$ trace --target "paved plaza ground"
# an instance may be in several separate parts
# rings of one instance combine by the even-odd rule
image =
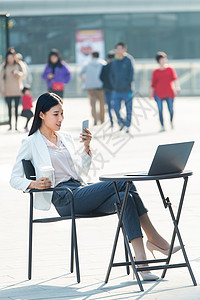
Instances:
[[[188,271],[184,268],[172,269],[168,270],[165,278],[154,282],[143,282],[145,292],[140,292],[136,281],[131,274],[127,276],[124,267],[112,268],[109,283],[104,283],[117,223],[117,215],[90,220],[77,220],[78,241],[81,276],[81,283],[77,284],[75,274],[69,273],[70,253],[70,221],[48,224],[36,224],[34,228],[33,265],[32,280],[27,280],[28,224],[29,196],[13,189],[9,185],[9,179],[13,164],[22,139],[27,135],[23,130],[25,120],[19,116],[19,131],[7,132],[8,126],[0,126],[1,143],[0,148],[0,168],[1,172],[0,191],[0,299],[26,300],[37,299],[75,299],[80,300],[99,299],[111,300],[118,299],[138,299],[185,300],[200,299],[200,194],[199,190],[200,180],[200,99],[196,97],[190,98],[177,98],[175,104],[174,130],[169,127],[169,117],[165,106],[166,131],[160,134],[157,110],[154,102],[144,98],[135,97],[134,103],[133,119],[130,134],[119,132],[119,128],[116,122],[114,128],[110,128],[107,113],[105,123],[94,127],[90,112],[89,99],[64,99],[64,106],[65,119],[63,125],[63,130],[70,131],[79,149],[79,135],[82,120],[89,118],[94,138],[92,142],[93,158],[93,163],[87,180],[95,182],[103,174],[147,170],[158,145],[162,144],[194,140],[195,144],[188,162],[186,169],[190,169],[195,173],[189,179],[183,210],[180,221],[180,228],[184,244],[198,285],[194,287]],[[137,183],[137,188],[145,204],[149,210],[149,214],[156,228],[169,242],[172,234],[172,223],[168,211],[164,209],[154,181]],[[164,192],[166,190],[176,212],[182,186],[182,179],[163,181]],[[116,256],[116,262],[124,259],[122,239],[119,241]],[[34,211],[36,217],[57,215],[53,207],[49,212]],[[181,250],[172,257],[174,263],[183,262],[183,256]],[[156,252],[156,257],[163,258],[162,254]],[[148,258],[152,258],[151,253],[147,250]],[[161,271],[155,271],[157,275],[161,276]]]

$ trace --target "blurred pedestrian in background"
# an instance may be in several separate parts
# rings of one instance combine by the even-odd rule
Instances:
[[[31,86],[32,82],[32,76],[31,71],[28,65],[23,59],[23,55],[21,53],[17,53],[16,55],[18,59],[19,59],[22,64],[24,64],[24,68],[25,68],[27,74],[23,81],[23,84],[24,86],[29,85]]]
[[[22,116],[26,118],[27,118],[27,120],[24,128],[27,133],[29,131],[28,126],[28,124],[30,120],[33,116],[33,113],[31,109],[33,106],[32,101],[33,103],[33,100],[30,86],[27,85],[23,88],[22,92],[23,96],[22,97],[22,101],[23,109],[21,115]]]
[[[83,67],[80,74],[82,82],[84,80],[85,88],[88,92],[88,96],[90,101],[91,109],[92,116],[94,120],[94,126],[95,124],[96,126],[99,119],[102,124],[104,121],[104,104],[105,106],[104,97],[103,84],[100,78],[100,73],[101,75],[102,67],[107,64],[106,63],[105,61],[99,58],[99,52],[93,52],[92,55],[92,59],[88,64]],[[100,110],[98,113],[96,107],[97,102],[99,102]]]
[[[66,63],[62,61],[61,55],[57,49],[52,49],[49,54],[48,58],[48,62],[42,75],[42,79],[46,80],[48,91],[56,94],[62,98],[63,98],[64,90],[64,86],[70,81],[71,77],[70,72],[68,68]]]
[[[115,45],[116,53],[115,58],[111,64],[110,79],[112,85],[114,90],[113,95],[114,108],[118,121],[121,131],[125,126],[128,134],[131,123],[132,113],[132,101],[133,97],[132,84],[134,77],[134,71],[133,64],[130,58],[126,55],[127,49],[126,44],[120,42]],[[123,100],[126,107],[126,117],[122,119],[121,113],[120,115],[121,103]]]
[[[111,111],[113,107],[112,98],[113,88],[110,79],[110,73],[111,63],[113,60],[115,56],[115,55],[114,51],[112,51],[107,54],[107,64],[104,66],[103,67],[100,76],[101,81],[103,82],[103,86],[105,98],[108,110],[109,117],[111,125],[112,128],[113,126],[113,119]]]
[[[15,110],[15,130],[17,130],[18,111],[18,107],[21,97],[21,92],[23,88],[23,80],[26,76],[26,71],[24,65],[21,61],[17,58],[15,50],[12,46],[7,51],[5,60],[2,66],[1,73],[1,79],[0,83],[1,87],[1,92],[6,101],[6,102],[8,106],[9,126],[9,130],[13,129],[12,128],[12,103],[14,100]]]
[[[168,109],[170,115],[171,128],[173,129],[174,125],[173,124],[174,108],[173,108],[175,93],[180,93],[180,88],[179,84],[177,80],[178,78],[175,70],[167,64],[168,59],[167,58],[167,54],[163,52],[157,52],[155,58],[159,65],[159,66],[160,67],[153,71],[152,75],[150,96],[149,94],[150,99],[154,97],[158,107],[159,117],[160,122],[161,126],[161,132],[165,131],[165,129],[163,117],[163,103],[164,99],[167,103]]]

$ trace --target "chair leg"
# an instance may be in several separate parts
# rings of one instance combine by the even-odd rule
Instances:
[[[76,272],[77,278],[77,282],[80,283],[80,272],[79,265],[78,248],[77,242],[76,225],[75,219],[74,206],[74,199],[72,194],[71,201],[71,209],[72,225],[72,242],[73,240],[72,244],[74,248],[72,252],[74,256],[75,253]]]
[[[74,267],[74,245],[73,230],[73,226],[71,226],[71,255],[70,268],[70,272],[73,273]]]
[[[77,278],[77,282],[80,283],[80,276],[79,261],[78,252],[77,237],[76,231],[75,218],[72,217],[72,230],[73,240],[74,250],[75,256],[76,270]]]
[[[31,280],[32,272],[32,243],[33,227],[33,221],[32,223],[33,219],[33,195],[31,192],[30,197],[30,208],[29,225],[29,248],[28,252],[29,250],[28,257],[28,279]]]

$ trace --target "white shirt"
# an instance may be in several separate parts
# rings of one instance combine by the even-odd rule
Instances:
[[[60,182],[64,182],[69,180],[72,179],[78,180],[78,176],[75,170],[72,159],[69,152],[61,140],[59,136],[57,136],[57,145],[56,145],[50,141],[43,135],[42,136],[48,148],[53,168],[54,168],[55,172],[55,186],[59,184]]]
[[[52,166],[52,164],[48,148],[39,130],[38,129],[35,133],[30,136],[26,137],[23,141],[18,153],[12,172],[10,181],[11,187],[25,191],[26,191],[32,180],[30,180],[24,177],[24,171],[22,163],[22,159],[30,160],[35,168],[36,176],[36,180],[42,177],[41,168],[45,166]],[[58,132],[57,134],[60,138],[63,143],[70,154],[77,175],[80,182],[84,182],[84,178],[81,176],[85,176],[88,173],[91,163],[92,156],[88,155],[84,150],[81,155],[77,153],[72,137],[67,133],[62,133]],[[34,198],[33,204],[36,209],[46,210],[50,209],[51,204],[51,200],[53,192],[42,192],[38,193],[35,193]]]

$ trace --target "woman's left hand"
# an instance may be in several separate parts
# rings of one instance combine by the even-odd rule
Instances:
[[[83,129],[87,132],[85,133],[80,133],[81,143],[84,143],[85,150],[89,155],[90,149],[90,142],[92,138],[92,134],[89,129],[85,128]]]

